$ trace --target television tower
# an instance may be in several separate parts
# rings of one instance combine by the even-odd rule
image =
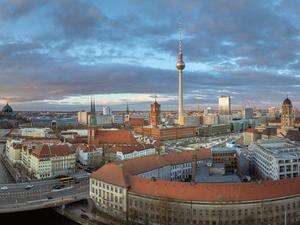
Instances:
[[[184,126],[185,121],[184,120],[184,115],[183,96],[183,71],[185,67],[185,64],[183,60],[183,53],[182,38],[182,34],[180,29],[179,34],[179,46],[177,58],[176,66],[178,73],[178,80],[179,78],[178,85],[178,123],[180,126]]]

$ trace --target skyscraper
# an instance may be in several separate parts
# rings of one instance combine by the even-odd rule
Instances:
[[[96,117],[96,111],[95,104],[95,100],[91,99],[91,105],[90,120],[90,124],[91,126],[95,126],[97,124]]]
[[[231,100],[230,96],[224,96],[224,95],[219,97],[219,114],[223,115],[227,115],[231,114]]]
[[[179,49],[178,53],[176,66],[178,73],[178,80],[179,78],[178,85],[178,123],[180,126],[184,126],[184,115],[183,96],[183,71],[185,67],[185,64],[183,60],[183,49],[182,42],[181,33],[180,31],[179,44]]]

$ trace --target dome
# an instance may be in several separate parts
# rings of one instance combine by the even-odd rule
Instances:
[[[287,98],[283,101],[283,105],[292,105],[291,100],[288,98]]]
[[[7,113],[12,113],[13,111],[12,107],[7,103],[2,109],[2,112]]]

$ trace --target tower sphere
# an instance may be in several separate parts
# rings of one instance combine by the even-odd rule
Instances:
[[[185,63],[181,60],[179,61],[177,61],[176,66],[177,69],[180,70],[184,70],[185,66]]]

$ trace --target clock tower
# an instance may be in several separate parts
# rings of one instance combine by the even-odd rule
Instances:
[[[156,100],[155,98],[154,104],[153,102],[151,105],[150,119],[150,123],[153,127],[157,127],[160,123],[160,105]]]

